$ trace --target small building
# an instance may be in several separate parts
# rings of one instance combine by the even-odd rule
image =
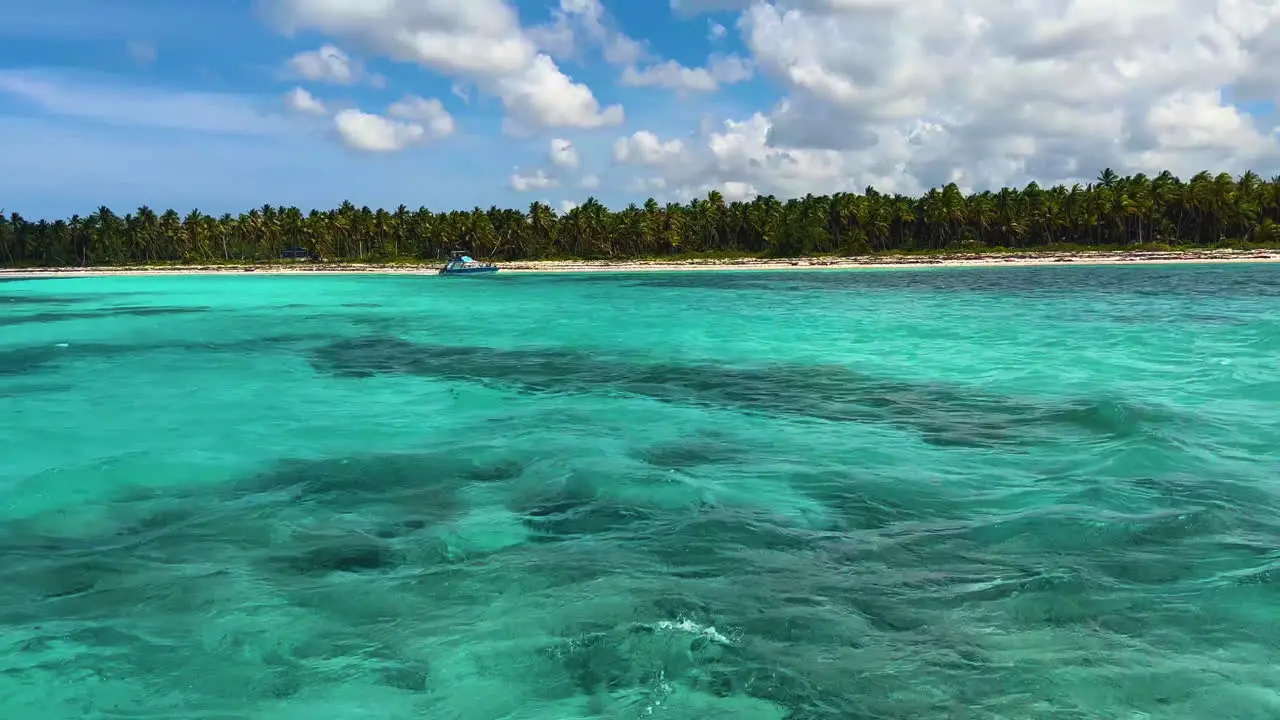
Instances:
[[[319,261],[319,257],[306,248],[300,247],[291,247],[282,251],[281,259],[291,259],[297,261]]]

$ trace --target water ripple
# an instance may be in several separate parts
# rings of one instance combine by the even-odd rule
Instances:
[[[531,277],[483,286],[401,278],[307,278],[307,286],[265,278],[9,283],[0,302],[0,457],[0,552],[8,561],[0,602],[0,717],[113,717],[762,719],[1211,717],[1270,718],[1280,715],[1274,610],[1280,574],[1280,452],[1276,266],[959,271]],[[119,304],[127,293],[155,305]]]

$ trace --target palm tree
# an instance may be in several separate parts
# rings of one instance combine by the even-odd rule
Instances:
[[[341,260],[436,258],[463,242],[475,253],[508,260],[559,257],[633,257],[716,252],[780,255],[924,250],[1046,247],[1061,243],[1109,248],[1151,242],[1200,246],[1227,244],[1280,245],[1280,175],[1264,181],[1257,173],[1198,173],[1185,182],[1168,172],[1122,176],[1107,167],[1092,184],[1044,187],[1037,185],[965,194],[953,182],[917,197],[884,194],[869,186],[862,194],[841,192],[782,201],[771,195],[730,203],[716,190],[686,204],[657,202],[652,197],[614,213],[594,198],[560,216],[543,202],[533,202],[526,212],[495,207],[439,212],[401,205],[392,212],[345,203],[326,211],[264,205],[239,215],[211,216],[194,209],[182,218],[173,209],[158,214],[145,205],[122,217],[103,205],[86,216],[31,221],[16,212],[0,217],[0,263],[9,266],[46,265],[121,265],[156,262],[267,261],[278,257],[283,246],[304,246],[317,254]]]

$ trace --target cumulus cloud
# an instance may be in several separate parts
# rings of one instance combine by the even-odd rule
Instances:
[[[753,73],[750,62],[736,55],[710,57],[707,68],[687,68],[672,59],[640,69],[629,67],[625,69],[620,81],[624,86],[653,86],[684,91],[708,92],[717,90],[722,85],[736,84],[751,78]]]
[[[1275,114],[1250,114],[1232,102],[1273,103],[1280,98],[1280,8],[1277,0],[1154,0],[1138,3],[1029,0],[672,0],[672,7],[684,13],[741,10],[737,25],[757,75],[780,90],[782,98],[770,107],[704,126],[692,137],[667,140],[643,131],[616,140],[615,161],[659,171],[672,191],[688,195],[715,189],[730,197],[763,192],[789,196],[862,189],[870,185],[887,192],[915,193],[951,181],[970,191],[1025,183],[1090,182],[1104,166],[1126,173],[1170,170],[1187,178],[1199,170],[1280,174],[1280,143]],[[712,83],[693,69],[662,63],[648,67],[647,84],[688,89],[709,88]]]
[[[565,168],[574,168],[578,167],[580,160],[579,156],[575,147],[569,140],[558,138],[553,138],[550,142],[548,154],[548,158],[552,164]]]
[[[518,192],[524,192],[549,188],[558,186],[558,181],[546,174],[543,170],[539,169],[531,175],[523,175],[518,172],[512,174],[509,178],[509,186]]]
[[[621,31],[599,0],[560,0],[558,8],[552,10],[552,21],[530,29],[529,34],[540,48],[555,57],[580,59],[584,51],[596,47],[608,63],[625,67],[620,81],[627,86],[653,86],[685,91],[706,92],[716,90],[722,85],[738,83],[752,76],[751,62],[735,55],[711,57],[706,68],[688,68],[673,60],[662,61],[653,58],[646,42],[634,39]],[[712,41],[722,39],[728,34],[724,25],[712,22],[708,28]],[[639,67],[646,60],[647,66]]]
[[[626,188],[628,192],[636,194],[651,194],[659,192],[667,188],[666,179],[660,176],[653,177],[637,177],[629,181]]]
[[[714,189],[719,192],[729,202],[752,200],[760,194],[752,184],[738,181],[727,181],[714,188]],[[705,187],[706,191],[710,191],[713,187]]]
[[[356,82],[363,73],[363,68],[346,53],[334,45],[325,45],[316,50],[300,52],[292,57],[287,64],[293,74],[307,80],[344,85]]]
[[[560,0],[558,7],[552,10],[551,21],[530,29],[529,34],[539,47],[557,58],[578,58],[588,48],[598,48],[607,62],[619,65],[630,65],[640,61],[648,56],[646,44],[630,37],[619,29],[599,0]]]
[[[315,115],[325,115],[328,111],[325,105],[308,91],[300,87],[296,87],[285,94],[285,104],[291,110],[301,113]]]
[[[387,106],[386,116],[354,109],[343,109],[334,115],[334,123],[342,142],[350,148],[366,152],[383,153],[397,152],[451,136],[456,131],[456,122],[440,100],[409,94]]]
[[[614,141],[614,162],[658,167],[675,168],[680,166],[686,158],[686,149],[684,143],[678,139],[664,141],[650,131],[642,130]]]
[[[1280,173],[1280,135],[1275,114],[1258,109],[1280,101],[1280,3],[1276,0],[1156,0],[1126,3],[1087,0],[669,0],[678,13],[735,12],[737,20],[705,19],[711,42],[741,36],[741,54],[712,55],[702,68],[658,57],[645,41],[626,35],[598,0],[558,0],[546,23],[524,27],[510,0],[263,0],[273,5],[284,29],[321,31],[362,57],[379,56],[420,65],[453,80],[458,97],[489,93],[502,101],[510,134],[566,128],[540,137],[622,124],[622,106],[604,106],[588,86],[569,77],[558,63],[592,52],[618,68],[622,85],[667,88],[682,93],[707,93],[755,78],[779,91],[765,104],[714,118],[692,132],[631,128],[613,144],[614,162],[634,167],[636,190],[697,195],[713,189],[731,199],[761,192],[788,196],[876,187],[882,191],[912,193],[952,181],[969,191],[1025,183],[1089,182],[1105,166],[1124,173],[1171,170],[1185,177],[1200,171]],[[550,144],[547,171],[569,184],[571,175],[556,169],[579,167],[576,147]],[[430,118],[388,111],[382,120],[423,129],[423,141],[443,134]],[[517,184],[531,188],[555,179],[534,173]]]
[[[414,95],[407,95],[389,106],[388,115],[421,123],[433,139],[441,139],[452,135],[456,128],[455,120],[445,108],[440,100],[433,98],[427,99]]]
[[[593,128],[619,124],[625,119],[621,105],[602,107],[588,87],[568,77],[548,54],[542,53],[519,22],[516,11],[504,0],[381,0],[377,3],[354,0],[275,0],[270,4],[280,27],[287,32],[314,29],[355,44],[367,52],[376,53],[398,61],[409,62],[475,85],[501,99],[508,113],[508,129],[514,132],[553,127]]]
[[[744,121],[729,120],[702,133],[696,146],[678,139],[663,140],[653,133],[642,130],[615,143],[615,161],[658,171],[663,181],[659,186],[651,178],[645,182],[646,187],[674,189],[680,197],[702,195],[715,188],[727,197],[751,198],[760,192],[757,188],[785,196],[800,196],[810,192],[825,193],[858,189],[855,179],[861,170],[847,161],[843,154],[837,151],[784,149],[769,146],[767,139],[771,123],[765,115],[757,113]]]
[[[334,124],[343,143],[355,150],[374,153],[388,153],[402,150],[426,140],[427,132],[425,128],[419,124],[394,120],[380,115],[368,113],[355,109],[343,109],[334,116]]]

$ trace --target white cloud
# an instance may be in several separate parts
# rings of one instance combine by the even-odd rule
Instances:
[[[565,168],[574,168],[578,167],[580,160],[576,149],[572,143],[568,140],[559,138],[553,138],[550,142],[548,157],[550,161],[554,165]]]
[[[672,6],[684,13],[741,9],[738,25],[756,74],[782,91],[783,98],[771,107],[701,128],[694,137],[666,141],[643,131],[616,141],[615,160],[658,170],[669,188],[686,195],[717,189],[727,197],[762,192],[788,196],[876,187],[882,191],[914,193],[952,180],[968,191],[1012,185],[1090,182],[1104,166],[1122,173],[1172,171],[1187,178],[1199,170],[1280,174],[1280,142],[1276,114],[1255,118],[1229,102],[1276,102],[1280,86],[1280,3],[1276,0],[1155,0],[1127,3],[1094,0],[673,0]],[[624,78],[627,82],[697,90],[725,83],[674,63],[657,63]]]
[[[389,106],[388,115],[406,120],[416,121],[424,124],[431,138],[440,139],[450,136],[455,132],[456,126],[455,120],[445,108],[440,100],[434,98],[425,99],[415,95],[407,95]]]
[[[686,148],[683,142],[678,139],[663,141],[652,132],[642,130],[634,133],[630,136],[619,138],[614,145],[614,158],[616,162],[648,166],[675,167],[685,159]]]
[[[630,66],[625,69],[620,81],[623,85],[636,86],[654,86],[685,91],[707,92],[717,90],[721,85],[736,84],[751,78],[753,72],[750,62],[736,55],[712,56],[707,68],[687,68],[672,59],[640,70]]]
[[[654,86],[686,91],[702,92],[715,90],[722,85],[738,83],[752,76],[750,62],[736,56],[712,56],[707,68],[687,68],[673,60],[653,60],[646,42],[634,39],[620,31],[599,0],[560,0],[558,8],[552,11],[552,19],[549,23],[532,28],[529,33],[538,46],[555,57],[580,59],[585,48],[598,48],[606,62],[624,67],[621,83],[630,86]],[[728,33],[724,26],[710,22],[711,40],[721,39]],[[637,66],[643,61],[652,61],[642,69]]]
[[[174,92],[141,86],[116,85],[105,82],[101,76],[66,75],[58,73],[0,70],[0,94],[32,106],[45,113],[79,118],[117,126],[158,128],[239,135],[271,135],[292,133],[295,128],[287,118],[264,111],[259,102],[246,96],[218,93]]]
[[[1204,169],[1216,169],[1224,157],[1234,156],[1238,158],[1272,157],[1271,170],[1266,174],[1280,174],[1280,153],[1277,148],[1280,138],[1273,132],[1269,138],[1239,109],[1223,104],[1220,93],[1212,91],[1188,91],[1171,94],[1149,109],[1145,118],[1146,132],[1150,133],[1151,146],[1137,153],[1135,164],[1148,167],[1170,168],[1188,174]],[[1237,167],[1244,168],[1237,160]]]
[[[560,214],[567,214],[578,207],[579,207],[579,203],[569,200],[561,200],[559,206]]]
[[[748,201],[753,199],[760,194],[752,184],[737,181],[728,181],[721,184],[717,189],[724,197],[728,202],[741,201]]]
[[[615,65],[625,85],[669,88],[681,93],[709,92],[754,78],[779,90],[777,100],[717,117],[687,134],[664,126],[660,134],[630,127],[614,145],[614,160],[643,175],[636,186],[676,194],[715,190],[729,197],[757,192],[791,195],[875,188],[910,193],[953,180],[967,190],[1026,183],[1088,182],[1107,165],[1122,173],[1173,171],[1185,177],[1200,170],[1280,174],[1280,137],[1275,116],[1253,117],[1233,103],[1280,102],[1280,0],[1151,0],[1127,3],[1075,0],[668,0],[671,7],[686,15],[715,11],[739,13],[735,23],[720,15],[699,18],[713,44],[741,36],[740,55],[714,55],[700,68],[659,57],[644,40],[626,35],[598,0],[557,0],[547,23],[524,27],[510,0],[265,0],[288,28],[323,32],[357,55],[415,63],[454,82],[460,97],[473,91],[502,100],[507,132],[590,141],[567,130],[616,126],[625,119],[621,106],[604,107],[589,87],[566,76],[567,60]],[[551,148],[545,170],[569,185],[581,177],[557,169],[577,166]]]
[[[579,51],[579,45],[575,29],[575,23],[571,16],[559,10],[553,10],[553,19],[549,22],[529,29],[526,33],[539,49],[557,58],[566,59],[575,57]]]
[[[548,176],[543,170],[539,169],[532,175],[522,175],[517,172],[512,174],[509,178],[509,186],[518,192],[524,192],[555,187],[559,184],[554,178]]]
[[[788,197],[800,196],[809,192],[822,193],[860,189],[849,176],[849,170],[857,170],[840,152],[828,150],[801,150],[770,147],[767,142],[770,125],[768,118],[759,113],[744,121],[725,121],[721,126],[705,129],[695,147],[677,139],[663,141],[652,133],[642,131],[618,140],[615,146],[615,159],[622,163],[656,169],[664,179],[663,186],[674,188],[681,197],[705,195],[707,189],[717,189],[728,197],[733,194],[753,198],[759,188]]]
[[[634,39],[619,30],[599,0],[560,0],[558,8],[552,10],[551,22],[530,29],[529,34],[539,47],[554,56],[561,58],[578,58],[587,47],[598,48],[607,62],[619,65],[631,65],[649,56],[645,43]]]
[[[288,108],[296,112],[314,115],[325,115],[328,111],[323,103],[306,90],[300,87],[296,87],[285,94],[285,103]]]
[[[343,85],[351,84],[359,80],[364,70],[346,53],[334,45],[324,45],[318,50],[301,52],[293,56],[288,63],[290,70],[296,75],[308,80]]]
[[[579,187],[583,189],[598,189],[601,185],[601,179],[596,174],[589,174],[582,177],[579,182]]]
[[[602,108],[590,89],[565,75],[550,56],[541,53],[521,25],[517,13],[503,0],[380,0],[371,3],[352,0],[274,0],[271,5],[281,28],[287,32],[311,29],[349,40],[365,50],[400,61],[411,62],[461,81],[474,82],[480,89],[500,97],[508,112],[508,127],[512,132],[554,127],[592,128],[620,124],[625,116],[620,104]]]
[[[658,176],[653,177],[640,177],[632,179],[627,185],[627,191],[631,193],[642,194],[649,194],[658,192],[664,190],[667,186],[665,178]]]
[[[380,115],[366,113],[356,109],[345,109],[338,112],[334,118],[335,127],[344,144],[355,150],[374,153],[386,153],[400,151],[423,141],[427,135],[426,129],[418,124],[393,120]]]
[[[754,73],[754,69],[750,61],[735,55],[713,55],[709,58],[708,69],[712,76],[721,84],[735,84],[750,79]]]

